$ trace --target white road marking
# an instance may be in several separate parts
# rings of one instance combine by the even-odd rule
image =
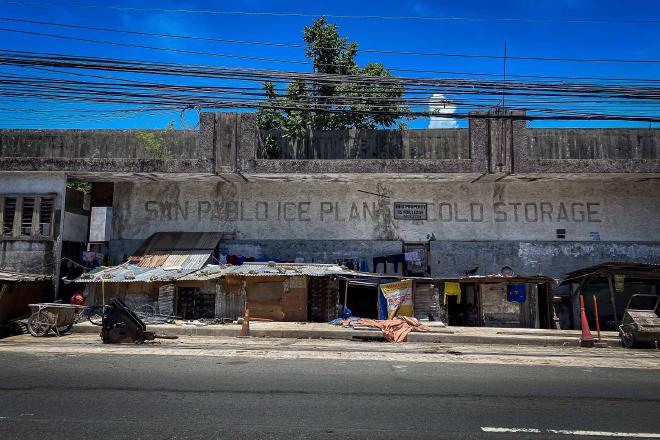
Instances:
[[[660,433],[637,433],[615,432],[598,431],[576,430],[555,430],[549,429],[546,431],[555,434],[570,435],[591,436],[614,437],[639,438],[660,438]]]
[[[660,438],[660,433],[641,433],[619,432],[598,431],[580,430],[565,430],[547,429],[543,431],[541,429],[533,428],[515,428],[493,427],[481,427],[482,432],[501,433],[549,433],[561,435],[593,436],[608,437],[642,438]]]
[[[481,427],[482,431],[486,432],[505,433],[514,433],[518,432],[531,433],[541,433],[541,430],[533,428],[511,428],[489,427]]]

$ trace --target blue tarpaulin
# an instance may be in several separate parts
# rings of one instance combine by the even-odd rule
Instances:
[[[507,286],[507,300],[511,302],[517,302],[521,303],[525,302],[526,298],[526,288],[525,284],[511,284]]]

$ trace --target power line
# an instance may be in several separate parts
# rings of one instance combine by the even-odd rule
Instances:
[[[220,53],[160,47],[78,37],[8,28],[0,28],[0,31],[86,42],[144,49],[220,57],[284,63],[308,65],[308,61],[301,61]],[[631,59],[609,58],[583,58],[561,57],[540,57],[507,55],[506,60],[531,61],[569,62],[612,63],[628,63],[647,64],[660,63],[660,59]],[[493,59],[500,60],[505,59],[503,55],[453,53],[421,52],[411,51],[400,51],[373,49],[360,49],[364,52],[432,56],[439,57],[481,59]],[[116,29],[47,23],[48,25],[69,27],[103,31],[174,38],[205,39],[205,37],[179,36],[171,34],[157,34],[133,31],[116,30]],[[234,40],[230,42],[241,44],[251,44],[284,46],[283,43],[250,42],[239,40]],[[392,68],[388,70],[432,73],[434,71],[399,68]],[[14,19],[0,18],[0,20],[11,21],[24,21]],[[343,66],[335,64],[320,64],[327,66]],[[222,39],[213,39],[217,42]],[[46,24],[45,21],[38,24]]]
[[[45,99],[68,102],[85,102],[97,105],[119,104],[158,108],[179,109],[194,106],[206,109],[219,108],[235,108],[252,109],[267,108],[285,111],[305,111],[404,117],[434,116],[460,118],[468,116],[465,110],[488,108],[503,90],[511,108],[528,111],[527,119],[553,119],[557,118],[584,119],[656,121],[660,102],[660,88],[574,83],[551,84],[509,81],[504,88],[499,81],[446,78],[370,77],[179,64],[4,50],[0,52],[0,64],[30,68],[65,69],[109,71],[177,77],[186,76],[241,81],[260,82],[267,80],[287,82],[296,80],[339,87],[339,96],[307,96],[293,100],[267,100],[263,92],[251,87],[173,84],[144,81],[125,81],[121,78],[82,74],[102,81],[89,81],[30,76],[23,74],[7,74],[0,78],[0,96],[11,98]],[[450,116],[416,108],[439,103],[434,97],[410,98],[387,92],[392,87],[403,87],[452,95],[447,101],[460,105],[462,110]],[[64,74],[77,74],[65,70]]]
[[[477,88],[485,88],[490,91],[501,86],[494,81],[480,81],[467,79],[386,77],[378,77],[320,74],[242,68],[184,65],[169,63],[161,63],[157,65],[153,62],[146,63],[137,61],[98,58],[94,57],[75,57],[53,54],[43,54],[29,55],[29,53],[13,51],[4,51],[5,56],[0,58],[4,64],[74,68],[92,68],[98,70],[129,71],[154,74],[200,76],[257,81],[271,80],[280,81],[302,80],[316,83],[341,84],[346,82],[373,86],[412,86],[443,87],[467,93]],[[660,90],[657,88],[621,87],[616,85],[600,86],[579,83],[575,84],[570,83],[552,84],[523,83],[519,82],[511,82],[506,90],[521,89],[537,92],[550,91],[554,93],[606,93],[610,96],[621,96],[633,99],[656,99]]]
[[[154,37],[164,38],[185,39],[233,44],[254,45],[272,47],[297,48],[306,48],[307,46],[302,44],[260,41],[254,41],[187,35],[164,33],[157,33],[113,28],[90,26],[34,20],[12,18],[8,17],[0,17],[0,20],[4,21],[25,23],[77,29],[92,30],[106,32]],[[497,58],[504,58],[496,55],[484,55],[454,54],[420,51],[405,51],[385,49],[358,48],[358,52],[372,53],[423,56],[434,57],[457,56],[467,56]],[[525,57],[523,59],[546,60],[546,58],[540,57]],[[319,46],[318,49],[335,49],[338,47],[329,47]],[[571,58],[563,58],[562,60],[571,60],[576,61],[581,59]],[[548,58],[549,60],[561,60],[559,58]],[[625,62],[638,60],[619,60]]]
[[[308,18],[318,18],[323,17],[337,19],[384,20],[444,21],[449,22],[518,22],[543,23],[605,24],[660,24],[660,19],[587,19],[573,18],[569,19],[509,17],[455,17],[399,15],[363,15],[295,13],[256,11],[232,11],[189,9],[174,9],[147,7],[132,7],[105,5],[55,4],[49,3],[22,1],[4,1],[0,3],[27,6],[25,5],[44,7],[89,9],[103,9],[123,11],[175,13],[224,15],[235,16],[293,17]]]

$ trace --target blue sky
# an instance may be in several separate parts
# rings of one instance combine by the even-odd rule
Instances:
[[[275,17],[182,13],[124,11],[98,8],[79,8],[66,5],[101,5],[229,11],[257,11],[323,14],[555,19],[660,19],[660,1],[507,0],[466,2],[443,0],[353,1],[339,0],[323,2],[252,0],[236,0],[231,2],[146,0],[139,2],[121,0],[97,1],[43,1],[16,3],[0,1],[0,16],[144,31],[248,40],[294,43],[302,43],[302,28],[313,20],[307,17]],[[380,20],[329,19],[339,24],[341,33],[358,42],[362,48],[502,55],[505,40],[509,55],[524,56],[594,58],[660,59],[660,23],[649,24],[537,22]],[[306,71],[306,66],[125,48],[0,32],[0,49],[49,52],[182,63]],[[85,109],[78,104],[62,103],[55,104],[29,100],[20,102],[5,102],[0,111],[0,126],[5,127],[153,128],[165,126],[171,119],[179,125],[178,111],[155,116],[99,118],[65,117],[72,108]],[[0,27],[200,51],[297,60],[305,61],[303,49],[250,46],[115,34],[15,23],[0,22]],[[586,63],[508,60],[507,73],[520,75],[585,76],[660,79],[660,64]],[[476,72],[499,74],[502,70],[501,60],[430,57],[366,53],[359,56],[359,62],[382,62],[389,68],[423,69]],[[648,123],[622,122],[566,122],[534,121],[531,126],[648,126]],[[36,73],[4,66],[0,68],[1,73]],[[415,129],[428,126],[428,119],[415,121],[410,125]],[[208,80],[185,78],[186,84],[209,84]],[[195,114],[187,112],[187,124],[194,124]],[[434,76],[438,75],[406,72],[406,76]],[[38,109],[42,112],[23,111],[19,109]]]

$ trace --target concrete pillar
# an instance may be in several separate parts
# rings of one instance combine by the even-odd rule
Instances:
[[[508,110],[507,108],[496,107],[487,111],[473,112],[469,113],[470,143],[470,157],[477,160],[485,158],[487,165],[486,173],[503,173],[510,174],[515,172],[516,154],[526,151],[527,136],[526,123],[524,119],[524,112]]]

